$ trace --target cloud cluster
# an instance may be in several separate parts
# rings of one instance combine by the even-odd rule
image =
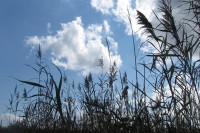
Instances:
[[[102,24],[92,24],[87,27],[83,26],[81,18],[77,17],[74,21],[67,23],[61,24],[61,29],[54,35],[52,35],[51,26],[50,22],[47,25],[47,30],[50,35],[46,36],[32,36],[27,38],[26,43],[32,46],[35,46],[40,44],[43,50],[50,50],[52,54],[52,60],[56,65],[64,67],[66,69],[77,70],[84,74],[91,72],[100,72],[101,69],[97,66],[99,59],[103,57],[105,71],[109,69],[110,60],[108,50],[106,46],[105,36],[108,36],[111,54],[111,62],[116,61],[119,67],[122,62],[120,55],[118,55],[117,50],[118,43],[111,37],[112,33],[108,22],[104,20]],[[147,35],[141,33],[144,33],[140,28],[141,26],[137,24],[137,10],[141,11],[146,17],[153,25],[154,27],[158,25],[158,22],[154,13],[153,14],[153,9],[155,12],[158,8],[159,0],[91,0],[90,3],[95,10],[100,12],[105,15],[109,15],[115,19],[116,21],[125,25],[125,31],[127,35],[131,35],[132,31],[128,17],[128,9],[129,11],[134,34],[140,38],[143,41],[147,39]],[[178,7],[178,0],[172,0],[173,10],[173,14],[180,14],[175,18],[178,23],[182,18],[186,18],[185,14],[179,13],[185,8],[184,6]],[[144,52],[151,52],[155,50],[152,45],[146,44],[140,49]],[[159,33],[156,32],[156,34],[165,36],[163,32]],[[159,17],[163,15],[159,13],[157,14]]]
[[[156,9],[158,0],[118,0],[112,0],[112,1],[114,4],[114,6],[110,7],[109,10],[107,10],[105,11],[110,11],[106,14],[113,16],[116,21],[123,24],[125,27],[125,32],[127,35],[131,35],[132,33],[132,31],[129,20],[129,15],[130,15],[132,25],[133,29],[134,35],[138,36],[142,41],[146,40],[147,36],[148,35],[142,34],[143,32],[140,28],[141,26],[137,24],[137,10],[141,11],[153,24],[155,19],[155,15],[154,15],[152,10]],[[93,4],[92,3],[93,0],[91,0],[91,3],[92,7],[96,9],[98,11],[103,13],[101,14],[105,14],[103,9],[105,8],[103,6],[102,9],[99,5],[102,5],[100,0],[98,0],[98,7]],[[150,45],[145,45],[140,49],[144,52],[148,52],[153,49],[152,48]],[[129,11],[129,14],[128,13]]]
[[[114,6],[110,7],[107,14],[108,14],[114,17],[116,21],[117,21],[124,24],[126,28],[125,29],[126,34],[129,35],[131,34],[131,28],[130,23],[128,19],[128,13],[127,8],[129,11],[134,34],[140,38],[143,41],[147,39],[147,35],[143,34],[145,32],[139,28],[142,26],[137,24],[137,10],[138,10],[144,14],[148,20],[152,23],[153,27],[159,26],[158,25],[159,21],[157,19],[153,11],[155,11],[158,17],[162,17],[163,14],[160,12],[158,12],[160,1],[161,0],[112,0]],[[188,9],[188,5],[182,3],[178,0],[172,0],[171,3],[173,11],[173,15],[176,15],[175,19],[177,27],[180,23],[178,22],[183,22],[185,18],[191,19],[192,18],[192,14],[183,13],[184,9]],[[144,52],[151,52],[155,49],[149,44],[147,44],[143,46],[141,50]],[[101,0],[98,0],[98,7],[93,4],[92,7],[101,12],[104,14],[104,7],[101,7],[102,3]],[[156,34],[165,36],[165,33],[156,31]],[[186,30],[190,31],[191,29],[185,25]],[[91,5],[92,3],[93,0],[91,0]],[[180,35],[181,33],[183,31],[180,31]]]
[[[137,23],[137,19],[136,21],[137,15],[136,10],[140,10],[148,19],[153,20],[153,14],[152,9],[153,11],[156,7],[156,4],[158,0],[135,0],[137,1],[131,0],[108,0],[110,1],[105,3],[105,0],[91,0],[91,3],[92,7],[104,14],[105,14],[106,11],[106,14],[113,15],[117,21],[123,23],[126,27],[126,33],[130,35],[131,33],[130,24],[128,18],[128,13],[127,9],[129,10],[131,19],[132,19],[132,23],[134,32],[136,32],[138,31],[140,26]],[[105,5],[110,5],[109,7],[105,8],[104,4]],[[110,4],[111,3],[113,4]]]
[[[115,61],[119,67],[123,63],[119,54],[118,56],[117,50],[118,44],[114,40],[114,39],[109,36],[111,32],[109,27],[110,27],[107,21],[104,21],[104,24],[92,24],[85,28],[82,23],[81,17],[77,17],[75,20],[68,23],[61,23],[61,29],[57,31],[56,35],[38,36],[31,36],[26,38],[26,43],[34,47],[40,44],[43,52],[47,50],[51,51],[52,58],[52,62],[56,64],[57,66],[61,66],[67,69],[78,71],[85,75],[90,72],[99,73],[102,69],[98,66],[99,62],[99,59],[103,59],[103,67],[106,72],[110,66],[110,62],[112,63]],[[106,46],[105,36],[102,35],[108,35],[107,39],[110,47],[110,58],[109,55],[108,49]]]

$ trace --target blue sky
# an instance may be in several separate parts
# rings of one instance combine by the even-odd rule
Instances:
[[[139,48],[140,40],[145,40],[145,35],[141,36],[142,31],[139,31],[139,25],[137,25],[136,16],[136,9],[141,11],[153,22],[153,17],[152,9],[156,8],[156,0],[73,0],[19,0],[15,1],[11,0],[0,0],[0,56],[1,60],[0,79],[0,116],[6,109],[5,105],[8,104],[8,100],[17,83],[11,76],[24,80],[29,79],[35,76],[32,70],[24,64],[34,64],[35,53],[34,51],[38,48],[38,44],[40,44],[45,57],[49,62],[53,62],[65,71],[68,77],[82,81],[84,74],[85,76],[88,72],[99,73],[100,69],[97,67],[98,59],[103,56],[106,71],[109,66],[109,59],[106,42],[106,38],[107,36],[111,52],[111,60],[116,61],[121,71],[128,71],[128,76],[132,79],[134,74],[130,75],[134,71],[132,67],[134,59],[133,48],[130,26],[127,15],[127,7],[129,8],[132,21],[135,38],[135,43]],[[147,45],[142,47],[142,51],[147,51],[151,48]]]
[[[140,50],[138,48],[142,42],[146,40],[147,36],[146,34],[142,34],[143,32],[137,22],[136,9],[142,12],[154,26],[158,24],[152,10],[156,11],[159,8],[157,4],[159,0],[0,0],[0,57],[1,61],[0,66],[0,118],[5,122],[4,115],[7,115],[6,106],[9,103],[10,93],[13,93],[16,84],[21,85],[13,77],[24,80],[28,80],[38,76],[28,67],[24,64],[29,64],[31,65],[35,63],[35,54],[39,44],[40,44],[44,57],[49,63],[53,63],[60,67],[66,74],[71,81],[74,80],[81,83],[88,72],[98,74],[102,71],[97,65],[99,59],[103,57],[104,63],[104,71],[107,71],[110,63],[108,51],[106,43],[106,38],[108,39],[111,55],[111,62],[116,61],[119,68],[122,73],[127,71],[129,80],[134,80],[134,70],[132,67],[134,64],[134,53],[131,34],[131,27],[128,18],[127,8],[129,9],[134,35],[137,52],[141,53],[138,58],[139,59],[144,56],[143,52],[151,52],[155,50],[148,44],[143,45]],[[172,4],[174,8],[173,13],[178,15],[174,18],[178,22],[183,18],[189,18],[189,15],[185,16],[187,14],[180,14],[181,8],[184,9],[184,6],[178,8],[178,0],[173,0]],[[156,34],[165,36],[164,34],[155,32]],[[53,73],[58,74],[57,70],[52,72]],[[146,63],[152,61],[146,59]],[[162,16],[158,12],[157,16]],[[196,55],[196,59],[200,58]]]

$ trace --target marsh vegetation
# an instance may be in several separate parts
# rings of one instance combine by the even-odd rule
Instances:
[[[160,0],[158,11],[162,13],[162,16],[155,15],[158,21],[158,25],[152,25],[142,12],[137,11],[138,22],[141,26],[141,28],[148,37],[145,43],[150,44],[155,50],[145,55],[142,60],[137,57],[138,45],[134,43],[134,34],[132,33],[134,52],[133,50],[134,63],[132,73],[120,72],[116,63],[112,63],[108,72],[104,72],[95,78],[91,73],[86,76],[82,83],[69,82],[67,77],[71,75],[65,75],[57,66],[46,63],[42,55],[40,46],[38,50],[36,64],[27,66],[38,74],[38,79],[24,80],[15,79],[24,85],[24,87],[16,87],[11,96],[9,108],[10,113],[20,116],[20,120],[10,124],[8,130],[12,131],[27,132],[100,132],[104,133],[111,132],[121,133],[125,132],[142,133],[156,133],[163,132],[167,133],[200,132],[200,94],[199,90],[200,66],[199,54],[200,34],[200,0],[187,0],[189,1],[180,0],[180,6],[188,7],[181,12],[193,15],[191,19],[186,18],[178,22],[175,20],[177,14],[174,15],[170,0]],[[103,68],[103,59],[100,59],[99,66]],[[57,70],[56,76],[51,71],[52,68]],[[135,76],[134,80],[127,78],[132,74]],[[145,62],[145,58],[150,59],[152,62]],[[131,18],[129,18],[131,25]],[[0,131],[3,130],[1,126]]]

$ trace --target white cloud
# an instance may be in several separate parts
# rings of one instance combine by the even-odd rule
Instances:
[[[99,11],[104,14],[109,14],[110,13],[110,9],[113,8],[114,5],[113,0],[91,0],[91,4],[93,8],[94,7],[97,11]]]
[[[109,34],[113,34],[112,33],[110,29],[110,26],[108,22],[109,21],[104,20],[103,22],[105,31],[105,33],[109,35]]]
[[[8,124],[15,122],[19,120],[21,120],[21,118],[13,114],[6,113],[2,113],[1,115],[0,113],[0,121],[2,121],[2,123],[0,123],[1,124],[3,125],[1,126],[8,126]]]
[[[27,38],[26,43],[34,47],[40,44],[43,51],[50,50],[52,55],[52,60],[56,65],[64,67],[66,69],[74,70],[79,71],[84,75],[88,73],[89,72],[95,72],[97,73],[101,71],[101,69],[98,65],[99,58],[100,59],[103,55],[104,67],[105,71],[107,71],[109,67],[110,62],[108,50],[105,44],[106,44],[104,40],[103,34],[105,34],[105,32],[110,32],[109,28],[102,24],[102,25],[98,24],[94,24],[90,25],[86,28],[83,27],[82,21],[80,17],[77,17],[74,21],[67,23],[62,23],[61,25],[61,29],[56,32],[58,33],[54,35],[42,36],[32,36]],[[111,54],[111,62],[115,61],[119,67],[122,63],[121,57],[117,53],[117,42],[116,42],[110,37],[108,37],[108,39],[111,51],[110,56]]]
[[[137,1],[131,0],[113,0],[114,4],[114,5],[109,11],[108,15],[112,16],[117,22],[122,23],[125,27],[125,32],[127,35],[131,35],[133,29],[133,33],[143,41],[147,39],[147,35],[141,33],[145,32],[139,28],[142,27],[136,23],[139,21],[137,19],[137,10],[141,11],[147,18],[148,19],[151,21],[155,20],[155,17],[152,11],[153,10],[155,9],[157,5],[156,4],[158,0],[135,0]],[[155,50],[151,45],[147,44],[142,47],[141,46],[141,51],[145,52],[149,52]],[[98,11],[102,12],[100,8],[101,7],[99,7],[92,5],[92,7],[96,9]],[[130,25],[129,18],[129,14],[131,14],[130,15],[132,27],[133,28],[132,30]],[[92,0],[91,0],[91,4],[92,4]],[[129,12],[129,13],[128,15],[128,10]]]
[[[108,15],[109,14],[110,14],[114,16],[117,21],[123,23],[126,27],[126,33],[130,35],[131,33],[130,24],[128,18],[128,13],[127,9],[129,10],[131,17],[134,32],[138,31],[140,26],[137,23],[136,17],[137,18],[136,10],[139,10],[145,14],[148,19],[153,20],[153,14],[152,10],[155,9],[157,0],[136,0],[134,3],[134,0],[110,0],[107,4],[109,5],[109,3],[115,3],[111,5],[113,6],[109,6],[109,9],[110,10],[106,10]],[[103,9],[104,11],[104,6],[100,6],[98,5],[103,5],[105,4],[105,0],[91,0],[91,4],[93,8],[94,8],[98,11],[102,12],[104,14],[102,11]],[[133,6],[135,2],[135,7],[133,7]],[[94,3],[98,3],[99,4],[94,4]]]
[[[134,34],[139,37],[142,41],[145,41],[147,38],[147,34],[141,34],[145,32],[144,31],[140,29],[141,25],[138,25],[137,22],[137,10],[138,10],[144,14],[148,20],[152,23],[153,27],[159,26],[158,25],[159,21],[157,19],[153,11],[155,11],[158,17],[162,17],[162,13],[160,12],[158,12],[159,4],[159,0],[113,0],[114,6],[110,7],[108,11],[110,12],[106,13],[114,17],[115,20],[125,25],[125,32],[127,35],[131,35],[132,32],[131,29],[130,23],[128,19],[128,13],[127,9],[129,10]],[[173,0],[172,3],[173,14],[176,15],[175,20],[177,25],[181,24],[179,23],[180,21],[183,22],[183,20],[186,21],[182,18],[186,18],[191,19],[192,14],[185,14],[181,13],[183,10],[188,8],[188,5],[184,5],[180,6],[182,3],[181,4],[179,0]],[[151,52],[156,49],[154,49],[151,44],[147,44],[142,47],[143,52]],[[103,10],[103,7],[99,6],[95,6],[92,4],[93,0],[91,0],[92,7],[96,9],[98,11],[103,12],[100,10]],[[165,36],[165,33],[156,31],[156,34],[159,35]],[[187,31],[190,31],[191,29],[186,23],[185,27]],[[171,42],[175,41],[171,39],[169,34],[168,38],[170,39],[170,43]],[[105,3],[100,1],[98,2],[100,2],[99,5],[101,5],[100,3]],[[182,31],[180,31],[180,34],[182,34]],[[157,47],[156,42],[155,45]]]
[[[132,14],[133,12],[133,8],[131,6],[131,0],[118,0],[116,3],[116,7],[112,9],[112,13],[115,17],[117,21],[123,23],[126,27],[126,33],[130,35],[131,33],[130,28],[130,24],[128,18],[128,9],[131,15],[134,15]]]

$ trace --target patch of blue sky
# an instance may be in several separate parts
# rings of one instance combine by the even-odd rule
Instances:
[[[118,20],[113,12],[109,14],[104,14],[92,7],[90,0],[28,0],[20,0],[16,1],[10,0],[1,0],[0,3],[0,54],[1,61],[0,78],[1,83],[0,86],[0,114],[6,110],[5,104],[6,106],[9,101],[10,92],[14,92],[15,84],[18,84],[18,82],[9,76],[12,76],[24,80],[28,80],[34,77],[38,77],[36,73],[24,64],[29,64],[31,65],[35,63],[35,52],[34,51],[30,53],[31,49],[30,45],[27,45],[26,41],[28,37],[38,36],[39,37],[55,36],[60,29],[61,31],[61,24],[68,24],[73,21],[80,17],[82,22],[82,27],[85,31],[90,25],[100,25],[104,26],[104,22],[107,21],[110,27],[111,34],[106,35],[102,35],[101,42],[106,48],[106,37],[108,36],[112,38],[118,45],[117,53],[120,55],[122,62],[121,69],[122,73],[127,71],[128,77],[132,80],[134,80],[134,75],[135,75],[133,66],[134,66],[134,52],[133,48],[132,37],[127,35],[125,31],[127,27],[125,20]],[[82,82],[84,78],[79,69],[76,71],[69,69],[65,70],[62,66],[61,68],[72,81],[74,80]],[[52,50],[49,50],[43,54],[48,63],[51,63],[52,53],[51,55]],[[135,44],[139,48],[140,40],[135,37]],[[52,73],[58,74],[58,72],[54,69],[52,69]],[[118,5],[116,0],[114,6]],[[115,9],[109,9],[109,11],[113,11]],[[133,8],[134,3],[130,6]],[[129,2],[135,3],[133,0]],[[63,59],[64,61],[68,61],[67,59]],[[118,0],[119,2],[122,0]]]

